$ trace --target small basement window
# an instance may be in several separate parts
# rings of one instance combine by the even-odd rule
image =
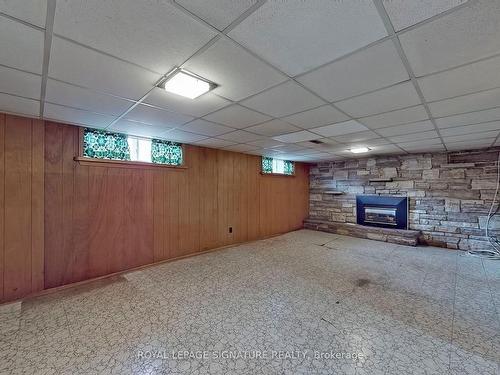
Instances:
[[[278,159],[267,157],[262,157],[262,172],[266,174],[273,174],[294,175],[294,162],[292,161]]]
[[[83,140],[83,156],[91,158],[128,161],[133,161],[180,166],[183,162],[183,150],[181,144],[173,142],[155,139],[149,139],[126,135],[119,133],[114,133],[91,129],[85,129]]]

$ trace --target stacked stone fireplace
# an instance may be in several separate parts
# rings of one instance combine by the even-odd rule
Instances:
[[[408,198],[408,231],[420,231],[419,241],[424,244],[446,247],[456,249],[483,249],[488,246],[483,235],[487,216],[493,197],[496,184],[496,162],[500,148],[495,149],[463,152],[414,154],[393,156],[384,156],[320,163],[312,166],[310,170],[310,220],[332,225],[357,224],[358,220],[356,200],[358,196],[403,197]],[[375,237],[388,234],[382,228],[380,233],[368,231]],[[499,232],[500,225],[494,221],[493,230]]]

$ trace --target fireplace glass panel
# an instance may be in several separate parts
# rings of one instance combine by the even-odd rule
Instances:
[[[365,222],[397,226],[396,213],[396,208],[372,207],[364,207],[365,217]]]

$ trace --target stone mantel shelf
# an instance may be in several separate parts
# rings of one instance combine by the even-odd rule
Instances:
[[[392,182],[393,180],[393,178],[373,178],[369,179],[370,184],[372,182]]]
[[[323,194],[336,195],[341,195],[345,194],[344,192],[340,191],[335,191],[329,190],[331,191],[324,191]]]

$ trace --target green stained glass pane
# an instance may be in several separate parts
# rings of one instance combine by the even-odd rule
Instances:
[[[104,159],[121,160],[130,160],[130,152],[126,134],[110,133],[103,131],[91,129],[85,129],[84,134],[84,149],[83,153],[85,157]]]
[[[273,159],[268,157],[262,157],[262,172],[265,173],[273,173],[272,166],[273,162],[272,164]]]
[[[183,153],[181,144],[173,142],[166,141],[154,139],[152,140],[151,151],[152,155],[151,158],[153,163],[175,165],[177,166],[182,165],[183,159]]]
[[[294,173],[294,162],[292,161],[285,160],[284,163],[284,174],[289,175],[293,175]]]

